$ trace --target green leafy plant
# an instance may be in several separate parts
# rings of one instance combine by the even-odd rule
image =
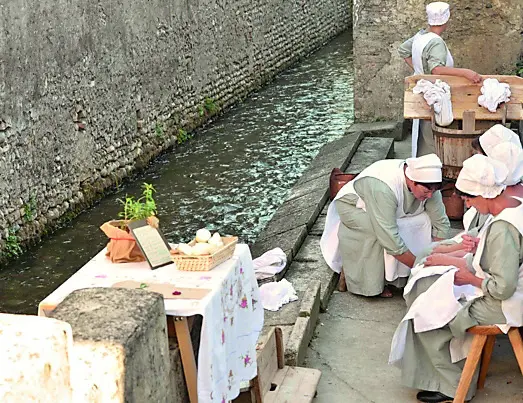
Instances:
[[[198,114],[201,118],[202,117],[205,115],[205,107],[203,105],[199,105],[198,108]]]
[[[184,143],[186,141],[192,137],[191,134],[187,133],[188,132],[181,128],[178,130],[177,137],[177,143],[180,144]]]
[[[20,256],[22,253],[22,249],[20,245],[18,237],[15,230],[12,227],[8,232],[8,233],[2,254],[5,258],[14,258]]]
[[[24,221],[29,222],[33,221],[35,219],[36,215],[37,206],[36,197],[32,194],[28,202],[24,204],[23,208],[24,210],[23,217]]]
[[[143,187],[142,197],[136,200],[133,196],[126,196],[125,200],[119,199],[118,200],[123,206],[123,210],[117,216],[126,221],[140,220],[145,219],[156,214],[156,204],[153,195],[155,191],[154,187],[150,184],[144,183],[142,187]]]
[[[520,77],[523,77],[523,58],[521,58],[516,64],[516,69],[515,74]]]
[[[164,139],[164,129],[162,123],[158,122],[156,122],[155,127],[155,131],[156,137],[160,139]]]
[[[211,98],[207,97],[204,101],[204,107],[207,112],[211,114],[218,112],[218,108],[219,109],[215,101]]]

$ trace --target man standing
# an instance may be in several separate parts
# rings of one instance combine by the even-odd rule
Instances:
[[[399,48],[398,53],[414,71],[414,75],[430,74],[459,76],[464,77],[474,83],[482,82],[482,77],[473,70],[462,68],[455,68],[452,56],[445,42],[441,37],[442,33],[447,29],[450,13],[449,4],[444,2],[434,2],[426,5],[426,10],[429,28],[420,30],[417,34],[406,41]],[[430,121],[420,121],[416,119],[413,123],[412,140],[412,157],[434,153],[434,143]]]
[[[417,255],[435,239],[443,239],[449,237],[450,225],[439,190],[442,183],[441,161],[434,153],[418,158],[384,160],[372,164],[341,189],[328,210],[325,229],[320,244],[323,255],[328,265],[336,272],[344,271],[348,290],[356,294],[367,296],[380,295],[384,297],[393,296],[385,284],[390,284],[401,287],[405,284]]]

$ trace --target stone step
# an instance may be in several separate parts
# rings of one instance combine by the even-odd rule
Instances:
[[[348,133],[359,132],[364,132],[366,137],[378,137],[391,138],[396,141],[400,141],[404,140],[405,135],[404,135],[407,131],[403,131],[403,123],[394,121],[381,121],[383,122],[359,123],[355,123],[348,129]]]
[[[357,150],[345,171],[349,173],[358,173],[373,163],[380,160],[392,158],[394,154],[394,140],[389,138],[371,137],[366,137],[361,142]]]

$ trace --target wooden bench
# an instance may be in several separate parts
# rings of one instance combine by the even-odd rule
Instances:
[[[310,368],[284,366],[284,352],[282,332],[280,328],[272,328],[267,337],[258,347],[257,357],[258,375],[251,381],[250,388],[250,401],[253,403],[311,403],[316,393],[317,386],[321,375],[321,371]]]
[[[470,386],[472,379],[478,365],[481,361],[480,371],[478,381],[478,389],[482,389],[484,386],[496,336],[502,334],[501,330],[496,326],[475,326],[466,331],[474,335],[471,347],[467,357],[453,403],[463,403]],[[518,328],[511,328],[508,333],[509,338],[522,374],[523,376],[523,342]]]

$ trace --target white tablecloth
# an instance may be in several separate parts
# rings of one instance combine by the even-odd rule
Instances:
[[[173,264],[151,271],[146,262],[136,263],[113,264],[106,258],[104,249],[39,304],[39,316],[45,316],[68,295],[76,289],[95,287],[109,287],[116,282],[128,280],[167,283],[180,287],[199,287],[213,290],[202,300],[164,300],[166,313],[175,316],[190,316],[199,314],[203,316],[198,362],[198,398],[200,403],[211,402],[226,402],[237,397],[240,389],[240,382],[252,379],[257,374],[256,355],[256,343],[263,324],[263,308],[259,302],[259,291],[252,264],[251,254],[247,245],[237,244],[233,258],[209,271],[205,272],[189,272],[177,270]]]

